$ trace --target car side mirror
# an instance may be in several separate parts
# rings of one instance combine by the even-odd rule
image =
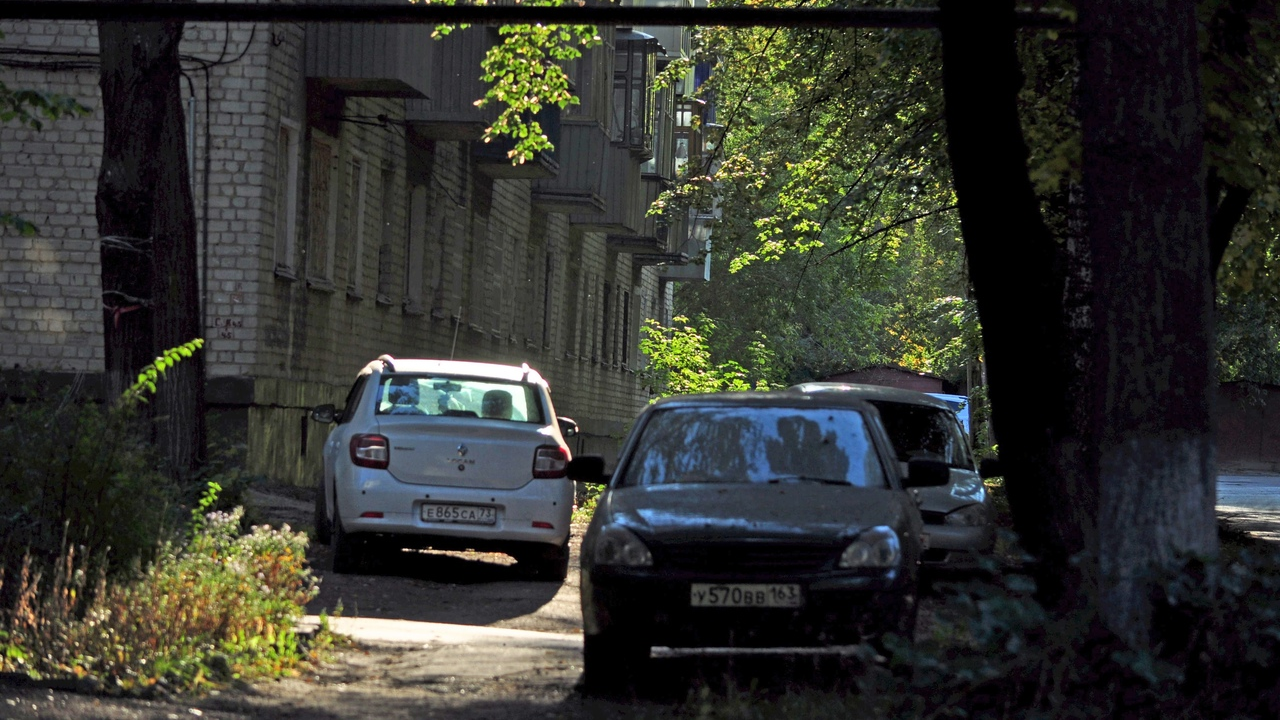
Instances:
[[[334,404],[323,404],[312,409],[310,415],[311,419],[317,422],[329,424],[335,422],[336,410]]]
[[[571,459],[566,468],[568,478],[575,481],[593,484],[606,484],[610,478],[605,472],[605,462],[603,457],[598,455],[583,455]]]
[[[563,437],[567,438],[576,436],[579,432],[579,425],[571,418],[561,416],[557,418],[560,431]]]
[[[921,459],[914,459],[908,462],[908,472],[904,483],[906,487],[934,487],[947,484],[950,479],[950,467],[947,463],[935,460]]]
[[[999,459],[995,457],[989,457],[982,460],[979,465],[979,477],[984,480],[994,477],[999,477],[1003,475],[1003,470]]]

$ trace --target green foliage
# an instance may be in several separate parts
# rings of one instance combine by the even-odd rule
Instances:
[[[663,327],[657,320],[649,319],[641,329],[640,349],[649,360],[639,375],[652,395],[659,397],[682,394],[730,391],[767,390],[771,386],[765,375],[771,363],[769,355],[763,344],[758,342],[751,347],[750,370],[733,359],[713,364],[707,340],[715,331],[715,324],[705,317],[692,324],[687,317],[676,316],[672,328]]]
[[[712,358],[740,358],[758,341],[774,356],[768,379],[783,385],[869,365],[894,364],[955,379],[980,356],[978,323],[968,290],[941,119],[940,50],[935,36],[916,32],[816,28],[702,28],[695,37],[696,60],[714,63],[713,73],[700,92],[714,101],[721,130],[713,137],[715,150],[700,163],[691,163],[679,186],[661,197],[654,211],[672,213],[684,207],[710,207],[713,199],[722,211],[713,231],[714,258],[711,283],[681,285],[676,305],[683,314],[714,318],[718,332],[709,341]],[[763,5],[785,7],[814,4],[769,0]]]
[[[579,501],[574,510],[572,516],[572,523],[588,523],[593,516],[597,506],[599,497],[603,491],[603,486],[595,484],[584,485],[584,490],[579,499]]]
[[[82,548],[80,559],[90,571],[107,568],[112,578],[126,575],[150,560],[165,534],[183,520],[178,510],[185,491],[165,475],[144,430],[135,421],[136,402],[155,388],[155,380],[168,368],[201,346],[200,340],[166,351],[115,404],[104,406],[79,398],[76,384],[61,390],[35,383],[0,398],[0,441],[7,449],[0,457],[0,572],[13,579],[25,565],[31,574],[48,577],[63,559],[66,546]],[[13,599],[14,585],[0,589],[0,606]]]
[[[487,143],[506,138],[514,142],[507,155],[515,166],[532,160],[536,153],[553,150],[553,145],[534,116],[546,105],[554,104],[562,109],[580,102],[573,93],[563,65],[581,57],[581,49],[598,45],[601,41],[594,26],[543,24],[510,24],[500,26],[498,31],[502,41],[489,49],[481,64],[482,78],[489,86],[484,97],[474,103],[479,108],[496,102],[501,110],[492,125],[485,130],[482,140]],[[555,6],[571,4],[572,0],[523,0],[524,4],[536,6]],[[433,36],[440,37],[469,26],[436,26]]]
[[[161,355],[142,369],[133,385],[122,395],[121,400],[122,405],[131,405],[137,403],[146,403],[146,394],[154,394],[157,390],[157,383],[167,370],[185,358],[189,358],[198,350],[202,349],[204,342],[203,338],[196,338],[179,346],[164,350]]]
[[[302,533],[260,526],[240,535],[242,511],[199,513],[216,501],[216,485],[211,484],[198,505],[185,544],[161,543],[156,559],[139,578],[109,585],[100,569],[94,592],[87,592],[92,574],[78,564],[76,548],[67,549],[47,590],[41,588],[42,576],[22,570],[17,601],[3,616],[5,658],[0,661],[0,670],[21,672],[40,677],[72,677],[85,679],[100,687],[138,694],[156,687],[192,691],[237,678],[273,677],[292,674],[307,661],[307,653],[294,629],[306,603],[315,596],[318,584],[305,565],[306,536]]]
[[[110,548],[113,572],[124,572],[149,559],[165,527],[181,519],[175,512],[181,491],[162,471],[158,458],[126,408],[101,406],[78,397],[74,387],[57,391],[48,385],[33,385],[0,400],[0,442],[6,449],[0,456],[0,567],[13,578],[27,555],[34,561],[33,571],[48,573],[60,555],[63,542],[85,547],[84,561],[101,562]],[[0,592],[0,602],[10,595]]]
[[[1280,554],[1246,549],[1215,563],[1190,560],[1178,571],[1152,583],[1163,641],[1152,653],[1134,651],[1104,631],[1090,613],[1052,615],[1034,600],[1034,585],[1028,577],[1011,571],[990,582],[976,580],[942,585],[943,596],[927,606],[914,644],[889,640],[884,655],[864,647],[843,659],[844,667],[809,690],[802,680],[781,690],[750,685],[717,692],[703,686],[692,692],[678,715],[699,719],[822,718],[1022,718],[1027,720],[1104,717],[1143,720],[1195,720],[1201,718],[1270,718],[1280,713],[1280,611],[1273,599],[1280,588]]]

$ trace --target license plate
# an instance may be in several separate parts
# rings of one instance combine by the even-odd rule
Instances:
[[[693,583],[691,587],[690,595],[691,607],[799,607],[803,605],[803,598],[799,584],[713,584]]]
[[[433,522],[484,525],[494,525],[496,521],[496,508],[488,506],[430,504],[423,504],[421,512],[421,516],[424,521]]]

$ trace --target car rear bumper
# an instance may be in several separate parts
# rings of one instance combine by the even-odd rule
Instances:
[[[620,633],[646,642],[651,646],[688,647],[776,647],[854,644],[887,631],[903,632],[911,627],[917,610],[914,583],[900,578],[842,576],[706,579],[589,571],[584,569],[580,580],[585,634]],[[805,604],[798,608],[691,607],[692,582],[739,583],[800,583]]]
[[[406,543],[427,547],[449,547],[501,548],[503,543],[563,545],[569,535],[574,496],[572,480],[564,479],[532,479],[521,487],[510,490],[482,489],[405,484],[381,471],[365,471],[357,475],[354,483],[339,483],[336,496],[344,532],[354,535],[367,534],[403,536]],[[423,506],[428,504],[475,506],[495,509],[494,523],[489,525],[423,520]]]

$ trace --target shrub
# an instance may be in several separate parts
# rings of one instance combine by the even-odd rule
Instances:
[[[945,597],[915,644],[890,643],[884,657],[865,647],[848,662],[851,666],[839,682],[809,689],[797,684],[773,694],[733,688],[723,694],[696,689],[682,709],[682,716],[704,718],[866,717],[923,718],[1122,718],[1126,720],[1198,720],[1202,718],[1280,718],[1280,605],[1280,552],[1255,547],[1231,548],[1217,562],[1189,559],[1180,569],[1153,583],[1158,644],[1148,651],[1131,648],[1103,629],[1095,616],[1085,613],[1054,616],[1034,601],[1034,584],[1024,575],[1007,574],[995,582],[953,583],[941,586]]]
[[[104,405],[82,396],[79,380],[59,391],[47,383],[30,382],[16,391],[0,395],[0,476],[0,571],[13,577],[25,567],[28,573],[50,577],[63,560],[66,547],[82,547],[77,559],[89,573],[111,553],[111,574],[131,573],[150,560],[165,534],[181,524],[180,506],[184,490],[157,468],[164,467],[149,442],[138,411],[167,369],[203,348],[202,338],[168,350],[141,370],[135,383],[116,401]],[[7,593],[0,592],[0,607],[11,606],[15,599],[13,583]]]
[[[28,572],[29,561],[17,579],[18,600],[0,627],[0,670],[25,672],[31,675],[86,678],[125,691],[144,691],[157,685],[195,691],[213,682],[291,673],[309,658],[293,628],[317,590],[317,582],[305,565],[306,535],[287,528],[254,527],[247,535],[239,532],[243,510],[203,512],[216,501],[217,484],[211,484],[183,541],[163,543],[154,561],[137,580],[109,585],[102,570],[92,579],[97,591],[88,593],[91,576],[80,565],[81,551],[69,546],[47,588],[41,589],[42,575]]]
[[[178,520],[178,487],[157,469],[159,463],[132,421],[128,407],[106,407],[77,397],[74,388],[57,394],[45,387],[33,386],[19,396],[0,399],[0,472],[0,564],[12,578],[26,562],[30,571],[49,575],[60,559],[65,545],[85,548],[77,560],[91,564],[104,558],[110,548],[114,571],[122,573],[149,561],[166,528],[172,529]],[[12,592],[0,597],[12,601]]]

